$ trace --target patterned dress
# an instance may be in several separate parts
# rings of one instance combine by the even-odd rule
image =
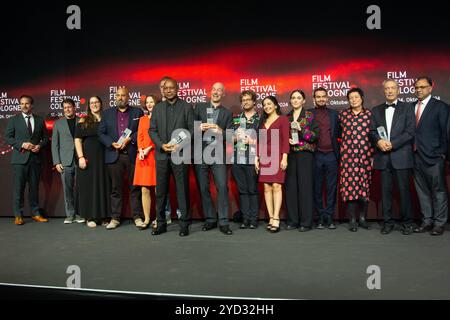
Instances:
[[[339,116],[339,120],[342,131],[342,141],[340,149],[340,174],[339,189],[341,197],[343,201],[364,200],[368,201],[369,197],[373,166],[373,156],[374,150],[371,144],[369,136],[371,117],[372,114],[370,110],[363,108],[359,114],[355,115],[350,109],[346,109],[340,112]]]

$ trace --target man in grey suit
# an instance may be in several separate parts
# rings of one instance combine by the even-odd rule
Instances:
[[[5,134],[6,142],[13,147],[11,162],[13,166],[14,182],[14,205],[15,225],[23,225],[24,190],[28,181],[29,188],[29,198],[32,215],[32,219],[37,222],[47,222],[48,220],[40,215],[40,210],[38,202],[39,198],[39,182],[42,162],[41,155],[41,149],[47,145],[48,141],[48,134],[43,118],[33,114],[33,98],[27,95],[23,95],[19,98],[21,111],[22,112],[9,119]]]
[[[75,113],[75,102],[71,99],[66,99],[62,102],[64,114],[64,118],[60,119],[56,121],[53,128],[51,150],[52,152],[53,164],[61,177],[63,187],[65,206],[66,219],[64,220],[64,224],[70,224],[74,222],[82,223],[86,220],[75,214],[75,173],[76,165],[74,141],[75,127],[79,119]]]
[[[201,230],[207,231],[217,227],[217,223],[219,222],[220,231],[227,235],[231,235],[232,231],[229,226],[228,213],[229,204],[228,197],[226,158],[225,137],[226,130],[232,127],[232,112],[222,106],[222,98],[226,92],[223,83],[216,83],[212,86],[211,93],[211,98],[210,102],[197,104],[194,110],[194,120],[200,122],[200,128],[194,128],[207,135],[208,131],[219,135],[220,139],[214,136],[206,136],[202,139],[202,143],[197,145],[199,150],[195,149],[194,155],[202,155],[200,163],[195,163],[195,169],[201,194],[203,211],[206,218],[206,222]],[[209,171],[213,174],[214,180],[218,193],[218,216],[212,201],[210,190]],[[212,150],[209,160],[207,158],[209,154],[203,154],[206,148]],[[222,151],[223,154],[214,154],[215,150]]]

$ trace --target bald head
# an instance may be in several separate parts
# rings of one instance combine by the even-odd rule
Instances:
[[[219,82],[217,82],[213,84],[211,91],[211,101],[213,104],[214,105],[220,105],[222,99],[224,95],[225,97],[225,88],[223,84]]]

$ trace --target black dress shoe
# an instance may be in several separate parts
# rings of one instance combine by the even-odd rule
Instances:
[[[360,218],[359,222],[359,226],[364,229],[369,230],[371,229],[370,225],[367,223],[366,219]]]
[[[319,223],[316,227],[316,229],[323,230],[321,229],[325,229],[325,226],[321,223]]]
[[[160,235],[167,232],[167,227],[163,226],[164,227],[157,227],[157,228],[152,230],[151,234],[154,235]]]
[[[435,236],[442,235],[444,232],[444,228],[442,227],[435,226],[432,230],[430,234],[433,236]]]
[[[208,231],[212,229],[217,228],[217,223],[205,223],[202,228],[203,231]]]
[[[408,235],[412,234],[414,230],[413,231],[413,227],[410,225],[403,225],[402,228],[402,234],[404,235]]]
[[[321,229],[325,229],[325,222],[324,224],[325,217],[323,216],[322,215],[319,219],[318,223],[316,227],[316,229],[323,230]]]
[[[244,222],[244,223],[241,224],[239,228],[242,229],[247,229],[251,226],[249,224]]]
[[[286,230],[293,230],[299,228],[297,226],[289,225],[287,225],[286,228]]]
[[[189,235],[189,229],[188,227],[184,227],[180,229],[179,235],[180,237],[184,237]]]
[[[394,225],[392,224],[385,224],[381,230],[381,234],[388,234],[392,232],[394,228]]]
[[[220,226],[220,232],[221,232],[226,235],[232,235],[233,232],[232,231],[228,225],[224,226]]]
[[[429,231],[431,231],[433,229],[432,225],[424,224],[420,225],[422,226],[416,227],[413,231],[416,233],[423,233]]]
[[[357,232],[358,230],[358,223],[357,225],[356,220],[351,220],[349,224],[349,231],[353,232]]]
[[[301,226],[298,231],[301,232],[306,232],[311,230],[311,227],[309,227]]]
[[[248,228],[251,229],[256,229],[258,225],[257,224],[253,224],[251,223]]]

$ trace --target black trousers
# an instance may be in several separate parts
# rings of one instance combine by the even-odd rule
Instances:
[[[242,212],[244,221],[256,225],[259,217],[259,203],[258,180],[258,176],[255,170],[255,165],[233,164],[232,167],[232,172],[238,188],[239,193],[240,211]]]
[[[319,217],[327,216],[332,217],[335,212],[337,188],[338,162],[334,153],[335,152],[324,153],[320,152],[316,152],[315,155],[314,178],[314,195],[315,209],[317,210]],[[323,187],[324,179],[326,184],[326,191],[325,193],[326,205],[324,205],[323,196]]]
[[[19,217],[23,216],[24,202],[24,194],[26,185],[28,182],[30,208],[32,215],[39,215],[39,182],[42,167],[37,154],[30,154],[29,161],[25,164],[13,164],[14,183],[13,204],[14,216]]]
[[[113,164],[108,164],[108,172],[111,179],[111,196],[110,194],[112,218],[116,220],[120,220],[122,210],[123,198],[123,193],[122,195],[125,174],[127,174],[128,178],[130,194],[130,201],[132,213],[134,219],[142,217],[143,216],[141,187],[133,185],[135,166],[131,161],[128,154],[124,154],[120,153],[117,161]]]
[[[216,223],[219,219],[219,225],[222,226],[229,225],[228,214],[229,204],[227,180],[227,171],[226,164],[214,164],[210,165],[204,164],[195,165],[195,169],[201,195],[203,212],[208,223]],[[214,179],[214,183],[218,194],[218,216],[212,200],[210,189],[210,181],[209,172],[211,171]]]
[[[189,185],[188,164],[173,164],[170,158],[165,160],[156,160],[156,211],[158,228],[166,226],[165,207],[169,191],[170,177],[173,174],[175,182],[178,205],[181,215],[179,219],[180,228],[187,228],[190,222],[189,191]]]
[[[381,171],[381,184],[382,206],[384,221],[384,223],[390,225],[395,224],[392,213],[392,199],[394,178],[398,188],[400,196],[400,211],[402,219],[402,224],[409,225],[413,223],[412,216],[412,210],[410,188],[410,183],[411,169],[394,169],[389,161],[387,168]]]
[[[417,153],[415,153],[414,160],[415,160],[414,169],[414,181],[416,190],[420,204],[421,211],[423,218],[423,223],[429,225],[442,226],[447,222],[448,214],[448,201],[445,176],[445,159],[440,159],[434,166],[428,166],[422,161]]]
[[[286,173],[285,185],[287,214],[287,224],[290,226],[312,227],[313,211],[313,181],[314,155],[310,152],[305,151],[301,152],[290,153],[288,156],[288,165]]]

